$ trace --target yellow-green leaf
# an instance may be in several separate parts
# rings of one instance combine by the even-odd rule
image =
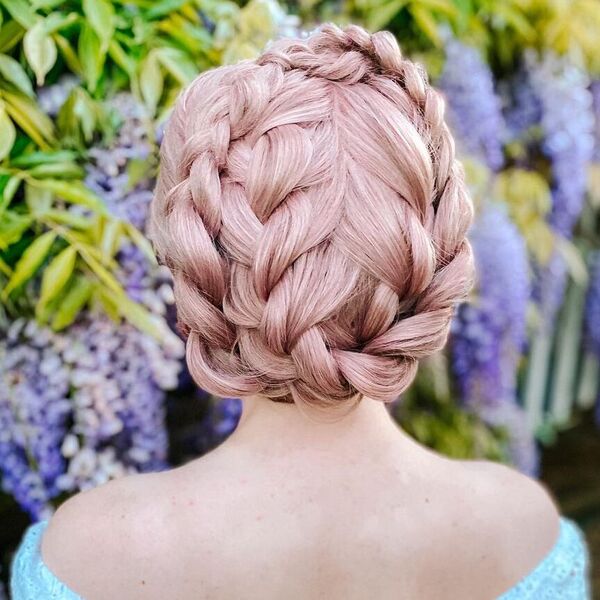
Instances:
[[[163,91],[163,76],[158,59],[155,52],[151,51],[146,58],[141,64],[140,71],[140,87],[144,101],[153,115],[155,111]]]
[[[118,249],[119,241],[122,231],[122,222],[115,219],[105,220],[102,233],[101,246],[101,250],[104,257],[107,258],[111,258]]]
[[[91,26],[106,47],[112,36],[114,31],[114,9],[112,4],[106,0],[83,0],[83,11]]]
[[[81,250],[81,255],[92,271],[104,286],[110,290],[112,294],[120,296],[125,294],[123,287],[110,271],[108,271],[94,255],[94,254],[86,248]]]
[[[102,72],[106,54],[106,48],[102,47],[100,38],[91,26],[85,22],[82,27],[78,42],[78,55],[87,84],[91,92],[95,91],[99,79]]]
[[[57,56],[57,49],[54,41],[47,31],[43,20],[39,20],[33,27],[29,29],[25,35],[23,42],[24,52],[28,62],[36,75],[36,81],[39,86],[43,85],[46,75],[55,64]]]
[[[0,211],[4,211],[8,207],[12,201],[16,193],[20,186],[22,179],[22,175],[18,174],[11,177],[6,183],[2,192],[2,196],[0,199]]]
[[[20,93],[14,93],[3,90],[2,95],[6,105],[6,110],[16,124],[21,127],[26,134],[41,148],[45,150],[50,149],[50,145],[55,144],[54,131],[54,127],[52,121],[47,115],[42,112],[34,101],[25,95]]]
[[[45,217],[55,223],[67,225],[72,228],[85,230],[92,226],[92,222],[89,218],[74,214],[72,212],[65,210],[54,210],[50,209],[45,215]]]
[[[83,183],[76,181],[65,181],[53,179],[29,179],[30,184],[53,192],[57,196],[68,202],[81,205],[89,208],[101,214],[107,214],[107,209],[102,199],[89,189]]]
[[[70,325],[75,319],[78,313],[88,301],[93,290],[93,283],[85,277],[81,276],[75,276],[68,288],[53,318],[51,325],[54,330],[60,330]]]
[[[10,210],[6,210],[0,219],[0,250],[5,250],[12,244],[20,240],[25,230],[31,225],[32,219],[29,215],[25,216]]]
[[[63,36],[57,33],[53,33],[53,38],[65,61],[71,71],[76,74],[82,76],[82,67],[76,52],[67,39]]]
[[[10,152],[13,146],[16,136],[16,132],[12,121],[6,112],[4,104],[0,102],[0,160],[3,160]]]
[[[74,247],[69,246],[56,255],[48,265],[44,271],[42,278],[40,298],[36,307],[36,312],[39,314],[48,303],[58,296],[63,289],[73,272],[76,263],[77,253]]]
[[[392,0],[379,4],[375,7],[368,9],[366,15],[367,21],[367,25],[370,30],[378,30],[387,25],[407,3],[407,0]]]
[[[0,54],[0,73],[2,77],[14,85],[29,97],[33,97],[34,95],[33,89],[31,83],[27,74],[18,61],[5,54]]]
[[[125,222],[125,229],[127,234],[140,249],[152,264],[156,264],[157,262],[152,246],[146,237],[134,226],[130,222]]]
[[[7,52],[19,43],[25,32],[24,28],[15,20],[11,20],[1,26],[0,29],[0,52]]]
[[[197,69],[186,54],[177,49],[166,46],[156,50],[156,56],[165,69],[183,85],[189,83],[197,74]]]
[[[410,6],[410,11],[417,25],[426,36],[437,46],[441,46],[441,41],[437,24],[431,13],[421,6],[414,4]]]
[[[14,272],[3,291],[2,296],[5,300],[13,290],[17,288],[30,279],[36,272],[46,257],[56,237],[56,233],[52,231],[48,231],[36,239],[25,251],[15,266]]]
[[[112,39],[109,43],[108,53],[115,63],[119,66],[131,77],[133,77],[135,72],[135,63],[125,52],[116,40]]]
[[[35,14],[31,8],[30,3],[26,0],[2,0],[2,5],[9,13],[22,27],[27,28],[34,26],[35,20]]]
[[[13,271],[12,270],[6,262],[1,258],[0,259],[0,272],[9,277],[11,276]]]
[[[53,195],[52,191],[31,185],[28,182],[25,187],[25,199],[27,206],[32,214],[37,217],[44,216],[52,206]]]

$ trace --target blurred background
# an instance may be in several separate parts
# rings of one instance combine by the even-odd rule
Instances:
[[[558,499],[562,511],[582,525],[590,545],[596,591],[600,583],[600,45],[600,2],[593,0],[304,0],[299,2],[191,0],[0,0],[0,594],[4,598],[11,555],[29,522],[46,518],[67,497],[125,474],[164,469],[203,454],[224,439],[235,426],[241,409],[236,399],[217,400],[195,387],[183,363],[184,344],[175,332],[170,275],[157,265],[144,232],[163,126],[179,90],[205,69],[255,56],[271,38],[311,31],[319,22],[359,23],[371,30],[388,29],[396,35],[404,54],[422,63],[446,98],[448,115],[478,214],[470,233],[479,275],[471,299],[457,309],[447,350],[422,364],[414,387],[390,407],[399,423],[419,440],[448,455],[502,460],[545,482]]]

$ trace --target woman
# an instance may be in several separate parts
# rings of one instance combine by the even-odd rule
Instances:
[[[244,408],[238,429],[214,452],[167,473],[130,476],[78,495],[61,506],[51,521],[30,527],[13,565],[13,598],[160,599],[392,599],[586,598],[588,552],[578,526],[561,515],[545,487],[510,468],[490,462],[452,460],[432,452],[406,435],[390,417],[385,407],[410,385],[419,359],[444,347],[454,306],[465,298],[472,284],[473,262],[465,235],[472,218],[472,207],[443,117],[443,101],[418,66],[403,58],[392,35],[327,25],[305,40],[278,41],[256,60],[203,73],[179,97],[161,148],[161,170],[152,207],[152,238],[159,255],[173,273],[180,325],[187,338],[187,363],[199,386],[217,395],[242,397]]]

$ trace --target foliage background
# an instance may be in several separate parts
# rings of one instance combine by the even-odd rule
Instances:
[[[271,0],[252,0],[248,3],[212,0],[0,0],[0,463],[2,532],[6,532],[2,577],[6,579],[10,553],[29,519],[46,518],[67,496],[126,473],[166,468],[207,451],[234,428],[241,408],[234,398],[218,402],[194,387],[182,361],[183,345],[173,328],[172,291],[168,274],[156,263],[144,233],[146,212],[155,179],[161,132],[177,93],[201,70],[255,56],[271,38],[311,29],[321,21],[358,22],[373,30],[387,28],[396,35],[405,54],[423,63],[446,97],[449,117],[477,208],[477,218],[471,233],[479,275],[471,300],[458,308],[448,349],[422,364],[415,386],[391,408],[399,422],[418,439],[452,456],[501,459],[534,476],[539,473],[540,452],[591,410],[599,423],[598,392],[600,344],[600,259],[598,229],[600,193],[600,5],[594,0],[402,0],[302,1],[279,5]]]

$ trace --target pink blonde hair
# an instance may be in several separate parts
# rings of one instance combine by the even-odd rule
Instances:
[[[201,73],[179,96],[162,143],[160,173],[151,210],[151,236],[158,254],[173,272],[179,322],[187,334],[187,362],[197,384],[215,395],[241,397],[253,395],[315,407],[333,407],[366,397],[385,402],[394,400],[414,380],[419,360],[445,346],[454,306],[466,296],[474,279],[471,249],[465,235],[474,213],[444,117],[444,102],[419,65],[403,58],[394,37],[386,31],[371,35],[357,25],[343,29],[326,24],[306,39],[285,39],[272,44],[258,59]]]

